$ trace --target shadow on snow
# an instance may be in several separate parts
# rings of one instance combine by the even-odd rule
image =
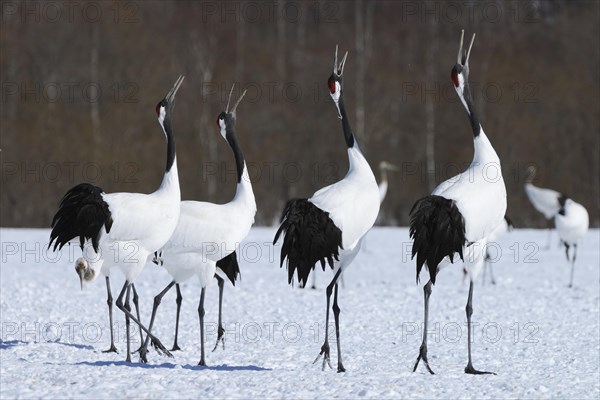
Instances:
[[[238,366],[223,364],[224,365],[210,366],[184,365],[180,366],[172,363],[152,364],[146,364],[138,362],[116,361],[97,361],[91,362],[85,361],[72,364],[75,365],[100,366],[118,366],[134,368],[151,369],[174,369],[178,367],[183,369],[194,370],[230,371],[269,371],[272,369],[251,365],[242,365]]]

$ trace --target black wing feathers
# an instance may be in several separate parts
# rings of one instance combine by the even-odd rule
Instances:
[[[216,264],[217,268],[221,269],[225,274],[234,286],[236,281],[240,275],[240,271],[236,253],[235,251],[230,254],[217,262]]]
[[[452,263],[456,252],[463,260],[463,247],[466,241],[465,235],[464,218],[453,201],[440,196],[430,195],[417,201],[410,212],[410,236],[413,240],[412,257],[417,256],[417,283],[423,264],[427,263],[430,279],[435,284],[438,265],[447,255]]]
[[[50,247],[54,241],[54,251],[58,248],[60,249],[67,243],[74,238],[79,237],[81,249],[86,239],[91,240],[94,250],[98,252],[99,241],[103,226],[106,227],[106,231],[109,232],[112,226],[113,222],[108,205],[102,198],[103,192],[101,188],[89,184],[83,183],[74,187],[67,192],[60,203],[59,208],[52,221],[52,229],[50,241]]]
[[[327,262],[332,269],[334,260],[339,260],[339,251],[342,247],[342,232],[329,217],[329,213],[320,209],[306,199],[292,199],[287,204],[282,214],[281,225],[276,234],[273,243],[277,242],[282,232],[284,236],[280,259],[280,268],[287,257],[288,277],[288,283],[292,282],[294,272],[297,271],[298,282],[305,285],[312,270],[318,261],[324,270]]]

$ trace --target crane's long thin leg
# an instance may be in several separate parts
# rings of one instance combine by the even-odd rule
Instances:
[[[326,308],[325,339],[320,352],[313,363],[313,364],[317,362],[322,355],[323,357],[323,363],[322,368],[324,371],[326,363],[331,369],[332,367],[330,361],[330,349],[328,339],[329,317],[330,298],[332,293],[333,288],[336,284],[337,280],[341,273],[341,267],[336,273],[333,278],[331,282],[327,287],[326,292],[326,297],[327,301]]]
[[[339,317],[340,311],[337,300],[338,294],[338,285],[336,282],[334,289],[334,299],[332,308],[334,315],[335,324],[336,332],[336,337],[338,357],[338,367],[337,372],[345,372],[345,369],[342,363],[342,359],[340,341]]]
[[[202,366],[206,366],[205,356],[204,335],[204,318],[205,314],[204,305],[205,294],[206,288],[202,288],[201,293],[198,309],[199,318],[200,324],[200,335],[201,353],[201,357],[200,361],[198,365]]]
[[[147,349],[149,342],[151,336],[150,333],[153,327],[156,315],[157,310],[160,304],[162,299],[167,292],[175,285],[176,281],[171,281],[158,295],[154,297],[153,309],[147,335],[145,341],[144,340],[140,352],[140,361],[147,364],[146,352],[147,354]]]
[[[129,319],[126,314],[126,330],[127,348],[126,362],[131,362],[130,335],[130,319]],[[126,293],[126,297],[124,307],[129,313],[131,311],[130,302],[129,304],[130,298],[130,291],[131,286],[127,284]]]
[[[428,319],[429,299],[432,292],[432,283],[430,279],[423,287],[424,295],[424,319],[423,338],[419,353],[419,355],[413,368],[413,372],[415,372],[420,361],[422,359],[426,367],[430,374],[434,374],[433,370],[430,368],[427,357],[427,343],[428,323]]]
[[[110,284],[109,276],[106,276],[105,281],[106,281],[107,295],[107,301],[109,316],[109,324],[111,343],[110,348],[102,352],[105,353],[109,353],[111,352],[118,353],[114,343],[113,322],[113,316],[112,312],[113,300]]]
[[[486,273],[488,265],[488,260],[487,253],[484,260],[482,275],[482,286],[485,285],[486,277]],[[466,275],[464,275],[463,277],[463,281],[464,279]]]
[[[179,283],[176,284],[176,289],[177,295],[176,302],[177,308],[176,313],[176,317],[175,334],[174,343],[172,348],[171,351],[177,351],[182,349],[178,346],[178,332],[179,328],[180,310],[182,301],[182,297]]]
[[[224,334],[225,332],[222,323],[222,306],[224,287],[224,279],[217,275],[215,275],[215,279],[217,279],[219,291],[219,303],[218,326],[218,336],[214,347],[212,351],[214,352],[217,348],[220,341],[222,341],[223,351],[225,348],[224,341]]]
[[[496,283],[493,273],[492,263],[489,261],[488,260],[490,274],[491,280],[491,282],[494,286]]]
[[[140,320],[141,321],[139,305],[139,297],[136,289],[134,284],[132,282],[131,287],[133,294],[133,303],[135,307],[136,311],[136,315],[139,321]],[[143,338],[142,330],[140,329],[139,328],[140,340],[140,347],[142,344],[144,339]]]
[[[471,347],[472,329],[471,325],[472,305],[473,281],[471,280],[469,288],[469,292],[468,299],[466,307],[467,323],[468,327],[468,363],[465,369],[465,373],[470,374],[496,374],[492,372],[482,371],[477,370],[472,366]]]
[[[116,305],[125,315],[127,324],[127,317],[134,321],[142,330],[148,334],[153,342],[157,345],[157,350],[170,357],[173,357],[171,353],[163,346],[159,339],[152,335],[146,327],[124,306],[123,302],[123,298],[127,289],[129,288],[130,282],[126,281],[120,294],[116,301]]]
[[[547,221],[547,229],[548,233],[547,238],[547,243],[545,247],[545,249],[550,249],[551,244],[552,230],[553,228],[552,221],[553,220],[549,219]]]
[[[570,279],[569,288],[572,288],[573,284],[574,272],[574,267],[576,256],[577,248],[577,244],[573,245],[574,248],[571,261],[571,270]]]

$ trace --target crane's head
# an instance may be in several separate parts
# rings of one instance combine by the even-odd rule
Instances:
[[[328,88],[331,96],[337,108],[341,119],[341,114],[339,108],[339,102],[341,97],[342,91],[342,82],[343,72],[348,53],[346,52],[341,62],[338,65],[338,46],[336,45],[335,55],[334,56],[333,71],[331,75],[328,80]]]
[[[83,281],[90,281],[94,279],[95,275],[95,271],[89,267],[88,263],[85,259],[80,257],[76,261],[75,269],[79,277],[81,289],[83,289]]]
[[[473,34],[468,50],[463,49],[464,30],[462,30],[459,50],[457,57],[457,62],[451,72],[451,78],[456,90],[464,104],[465,87],[468,86],[469,68],[469,59],[472,46],[475,38],[475,34]]]
[[[235,124],[236,116],[236,110],[241,101],[246,93],[246,89],[238,99],[230,110],[230,106],[231,98],[235,85],[235,83],[231,88],[227,104],[226,109],[220,113],[217,119],[217,125],[223,138],[226,138],[227,132],[227,128],[233,128]]]
[[[530,165],[527,169],[527,173],[526,182],[527,182],[531,183],[535,178],[537,171],[536,167],[534,165]]]
[[[156,106],[156,111],[160,124],[164,126],[164,121],[169,117],[174,105],[175,96],[180,86],[184,79],[184,76],[179,76],[179,77],[172,88],[167,94],[164,99],[159,102]]]

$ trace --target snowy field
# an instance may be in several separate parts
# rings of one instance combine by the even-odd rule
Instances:
[[[104,279],[100,278],[80,290],[73,262],[80,254],[75,245],[56,255],[45,251],[49,230],[1,229],[1,288],[0,397],[5,398],[462,398],[598,398],[600,394],[599,230],[591,230],[579,250],[573,289],[567,289],[569,268],[555,233],[550,250],[545,249],[546,231],[516,230],[501,238],[502,255],[493,266],[497,285],[477,279],[474,294],[474,367],[498,373],[494,376],[472,376],[463,373],[467,358],[465,307],[468,285],[463,282],[460,264],[441,271],[431,296],[429,358],[436,375],[430,376],[421,365],[415,374],[412,370],[421,340],[423,296],[421,286],[415,285],[415,266],[410,257],[407,229],[375,228],[368,236],[366,247],[345,275],[345,287],[340,290],[341,343],[346,373],[340,374],[313,364],[324,338],[325,282],[332,274],[318,271],[318,290],[291,288],[286,281],[286,271],[279,268],[279,247],[269,246],[275,229],[255,228],[241,250],[242,281],[235,287],[225,286],[224,319],[227,330],[225,348],[211,352],[216,336],[218,290],[214,283],[207,292],[207,367],[199,367],[199,332],[197,310],[200,289],[195,278],[182,285],[183,300],[179,343],[183,350],[169,358],[150,351],[147,366],[134,354],[132,364],[125,363],[124,318],[115,308],[118,354],[101,353],[110,343]],[[136,282],[141,301],[143,322],[149,321],[153,297],[170,281],[166,271],[150,263]],[[175,293],[173,289],[162,301],[154,331],[169,349],[174,336]],[[124,281],[116,269],[111,280],[115,297]],[[331,331],[332,362],[336,367],[335,337]],[[136,333],[133,347],[140,345]]]

